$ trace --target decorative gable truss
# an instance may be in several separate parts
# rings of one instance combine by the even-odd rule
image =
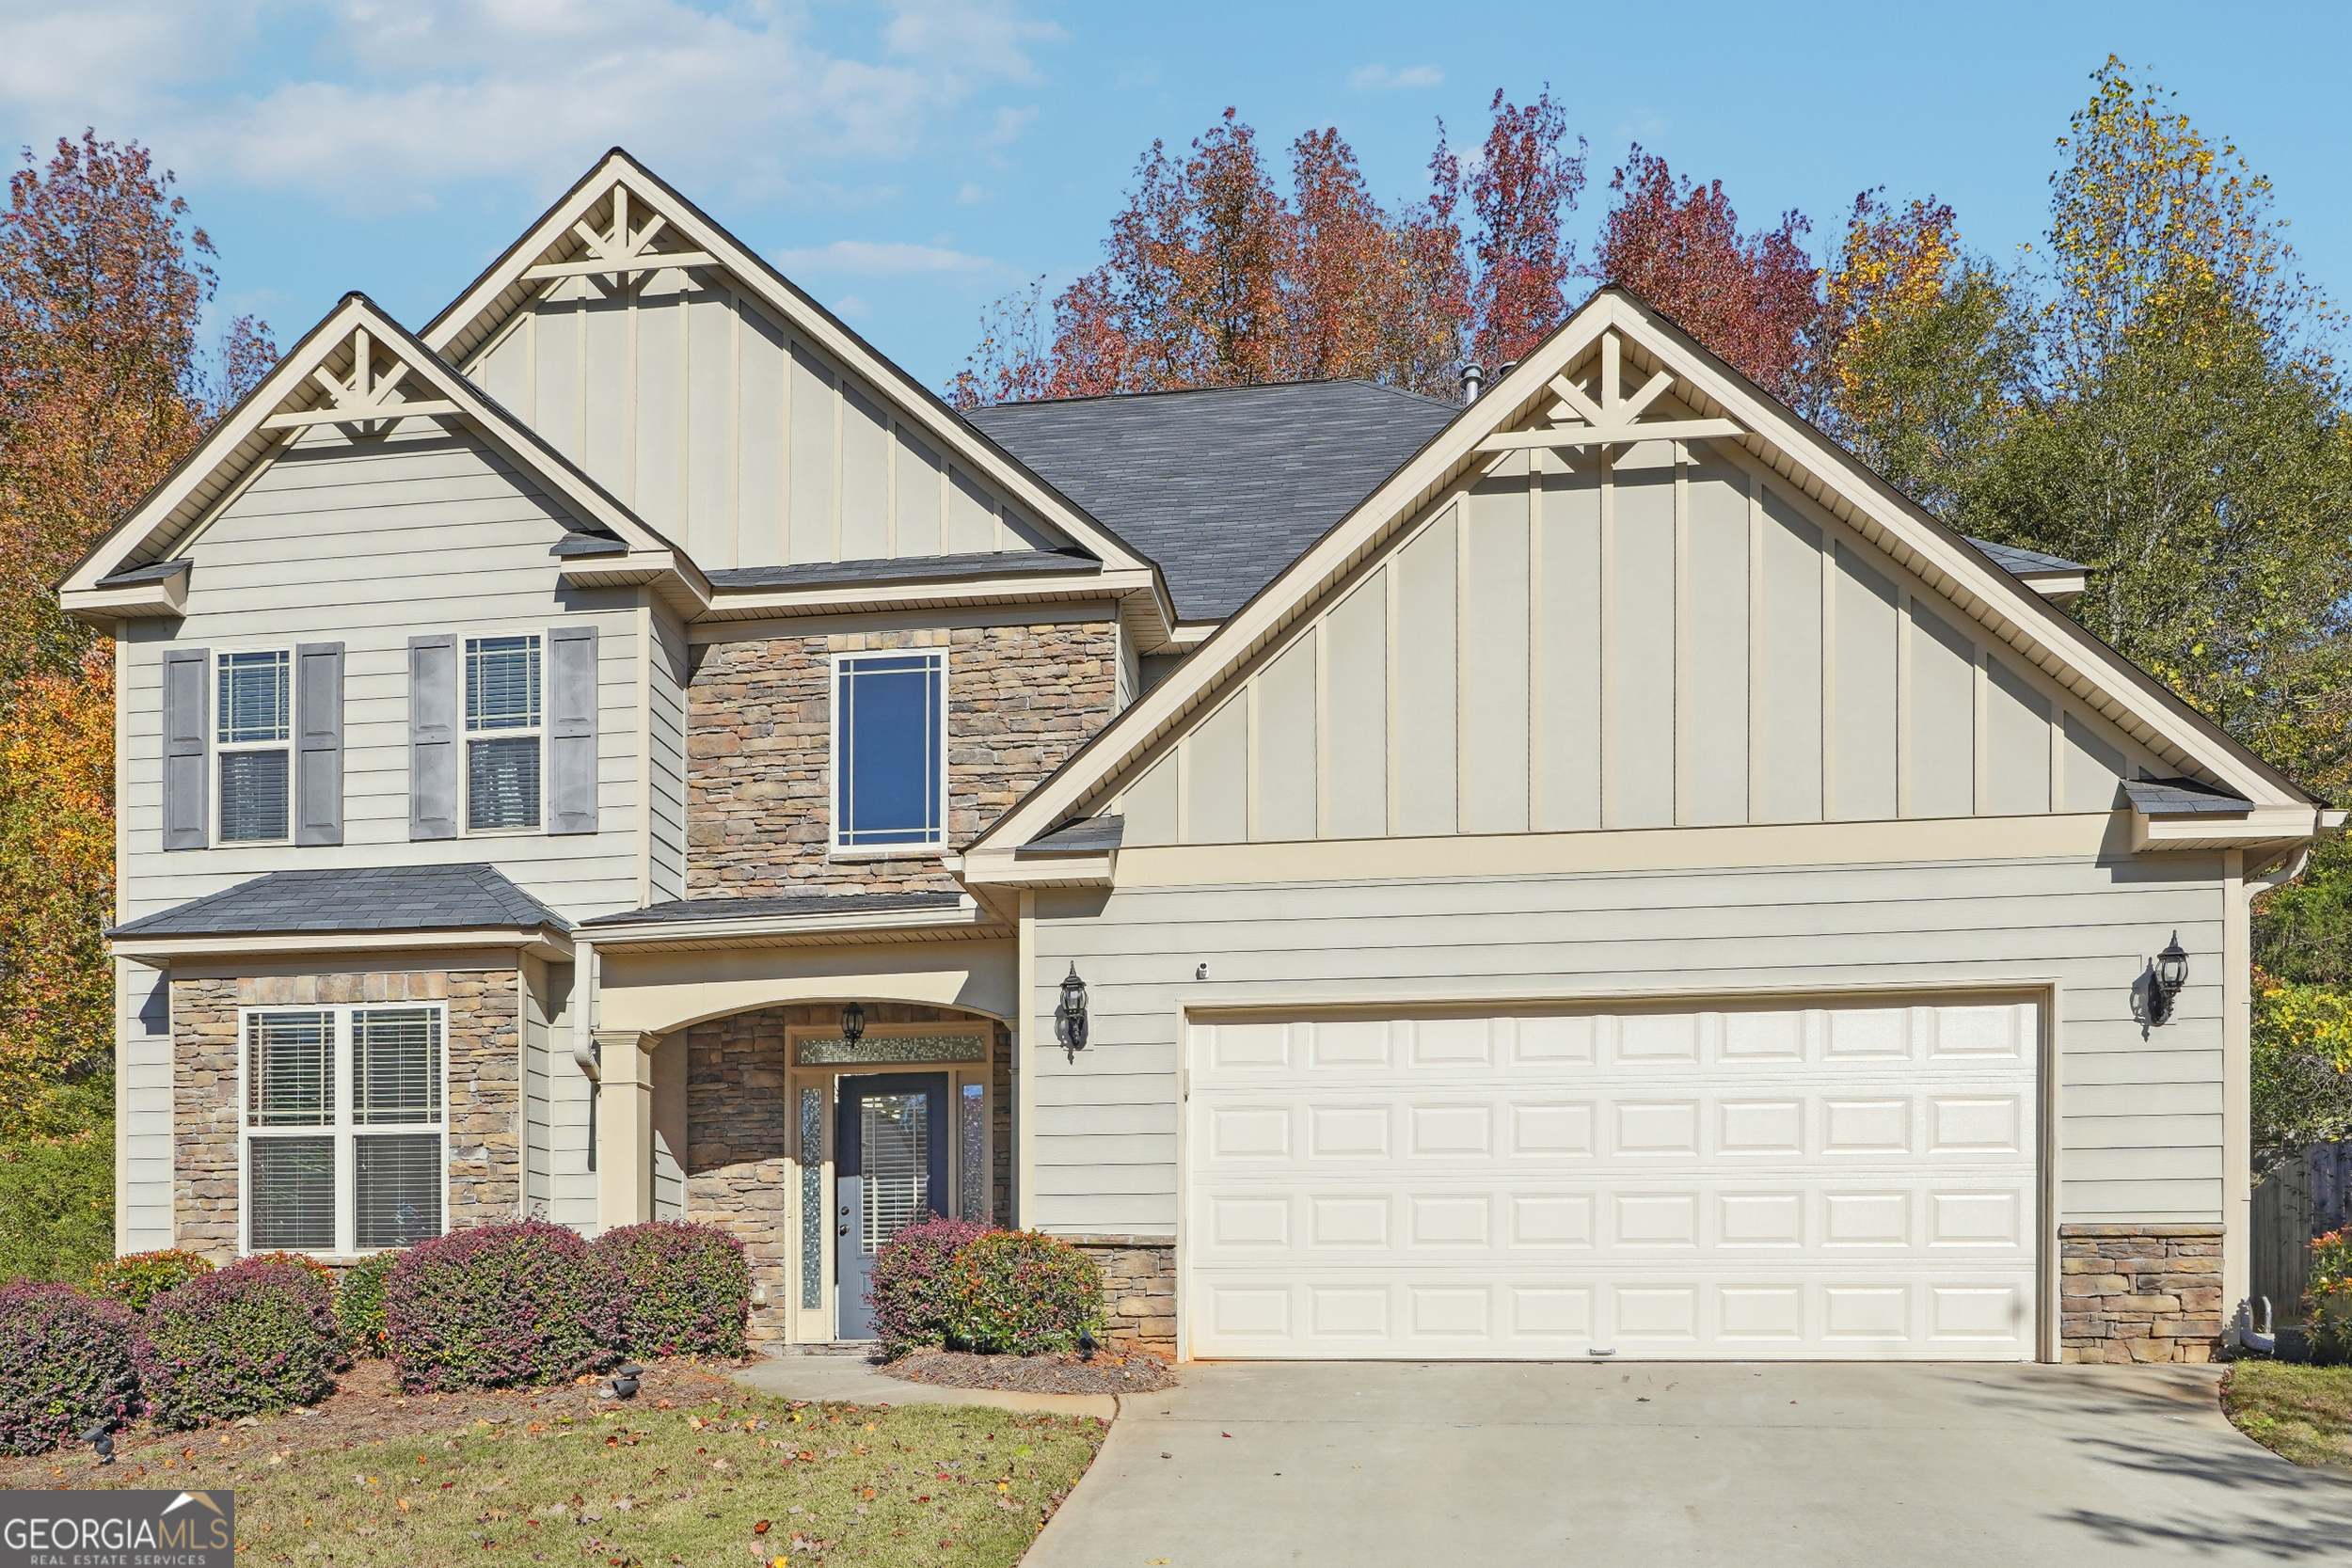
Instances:
[[[483,439],[546,490],[577,527],[557,548],[563,576],[577,582],[645,584],[681,615],[698,614],[710,602],[709,583],[689,559],[364,297],[348,294],[63,581],[59,600],[68,612],[103,626],[126,619],[178,616],[185,606],[190,562],[178,552],[279,453],[295,444],[328,439],[378,443],[424,420]]]
[[[2200,780],[2136,832],[2137,847],[2245,847],[2252,865],[2336,824],[2275,771],[1621,290],[1605,290],[1058,773],[977,840],[963,859],[967,880],[1025,883],[1074,874],[1041,840],[1086,819],[1120,817],[1121,847],[2028,815],[2142,808],[2147,777]]]
[[[948,566],[916,595],[927,602],[1118,596],[1138,647],[1165,646],[1174,613],[1156,567],[1000,450],[667,185],[615,149],[422,333],[426,341],[707,569],[719,593],[713,617],[784,614],[905,600],[911,571],[898,564],[861,574],[856,564],[945,560]],[[1056,551],[1099,569],[1040,572],[1033,558]]]

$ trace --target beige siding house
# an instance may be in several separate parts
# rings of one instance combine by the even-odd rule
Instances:
[[[1624,291],[1608,289],[1467,406],[1343,382],[949,410],[627,154],[612,152],[421,333],[348,296],[60,588],[65,606],[115,637],[120,664],[119,1246],[354,1255],[533,1212],[587,1231],[669,1215],[725,1224],[752,1249],[756,1339],[771,1351],[866,1338],[872,1250],[925,1211],[1044,1229],[1096,1252],[1113,1277],[1112,1331],[1185,1356],[2205,1359],[2247,1292],[2247,904],[2342,823],[2065,616],[2081,567],[1956,537]]]

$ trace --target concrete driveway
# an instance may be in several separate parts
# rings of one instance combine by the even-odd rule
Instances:
[[[2122,1564],[2174,1557],[2211,1564],[2352,1562],[2352,1481],[2294,1467],[2237,1434],[2217,1413],[2215,1370],[1964,1366],[1339,1364],[1196,1364],[1176,1391],[1126,1398],[1104,1452],[1027,1556],[1023,1568],[1242,1568],[1257,1564]]]

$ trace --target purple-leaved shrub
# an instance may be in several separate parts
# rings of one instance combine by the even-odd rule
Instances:
[[[691,1354],[735,1356],[744,1355],[751,1285],[743,1244],[735,1236],[713,1226],[679,1221],[657,1221],[607,1230],[591,1246],[616,1276],[622,1290],[623,1342],[628,1354],[640,1357]]]
[[[255,1257],[193,1279],[151,1300],[142,1319],[137,1353],[142,1391],[160,1426],[188,1428],[317,1402],[334,1389],[331,1373],[343,1360],[341,1334],[328,1291],[311,1271],[295,1265]]]
[[[406,1248],[386,1280],[385,1344],[405,1389],[434,1390],[540,1384],[605,1369],[622,1358],[622,1294],[616,1275],[576,1231],[536,1219],[465,1229]]]
[[[902,1228],[877,1251],[866,1301],[887,1354],[896,1356],[914,1348],[946,1344],[952,1316],[948,1284],[951,1266],[963,1248],[989,1231],[978,1223],[932,1216]]]
[[[138,1383],[135,1360],[135,1321],[130,1309],[118,1302],[96,1299],[61,1283],[0,1285],[0,1453],[40,1453],[75,1438],[93,1422],[119,1423],[138,1411]]]

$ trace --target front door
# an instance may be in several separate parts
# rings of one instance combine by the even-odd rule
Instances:
[[[841,1077],[837,1085],[836,1170],[837,1181],[838,1338],[865,1339],[876,1337],[867,1297],[875,1252],[900,1229],[933,1212],[947,1212],[948,1077],[944,1073],[891,1073]]]

